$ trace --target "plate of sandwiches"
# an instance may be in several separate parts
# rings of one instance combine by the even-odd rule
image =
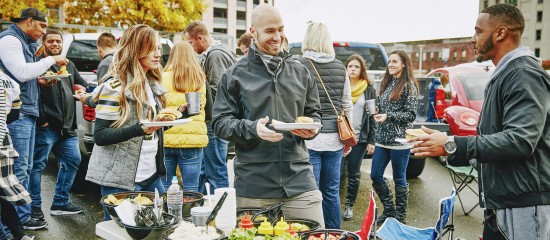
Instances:
[[[408,129],[404,132],[406,133],[406,137],[404,138],[396,138],[395,141],[396,141],[402,144],[402,145],[412,147],[414,144],[419,143],[420,143],[420,141],[412,142],[408,142],[408,139],[410,139],[421,136],[425,135],[429,135],[421,129]]]
[[[154,117],[153,121],[151,121],[143,120],[139,122],[144,125],[146,127],[152,127],[173,126],[180,125],[188,123],[192,121],[190,118],[180,119],[182,117],[182,113],[174,109],[163,109]]]

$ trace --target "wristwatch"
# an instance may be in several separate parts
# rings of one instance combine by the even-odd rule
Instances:
[[[447,142],[444,144],[444,148],[447,154],[450,155],[454,154],[456,152],[457,148],[457,146],[454,140],[454,136],[449,136]]]

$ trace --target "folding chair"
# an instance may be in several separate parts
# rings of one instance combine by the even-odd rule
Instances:
[[[470,185],[475,182],[477,184],[478,171],[472,166],[453,166],[446,164],[453,184],[456,190],[459,201],[463,211],[466,216],[470,214],[478,205],[479,207],[479,201],[476,201],[475,205],[467,211],[466,210],[463,202],[460,195],[460,192],[468,187],[476,196],[479,196],[476,185],[473,189]]]
[[[401,239],[406,240],[441,240],[443,236],[449,233],[448,239],[453,239],[454,223],[454,206],[456,191],[453,187],[450,197],[445,197],[439,200],[439,209],[438,220],[434,227],[423,229],[413,227],[403,224],[394,218],[387,218],[377,232],[377,236],[381,239],[388,239],[397,240]]]
[[[370,239],[375,240],[376,238],[376,231],[372,231],[376,229],[377,211],[376,203],[374,197],[374,192],[371,188],[369,191],[370,200],[369,201],[369,205],[364,217],[361,230],[356,232],[361,238],[361,239],[368,240]]]

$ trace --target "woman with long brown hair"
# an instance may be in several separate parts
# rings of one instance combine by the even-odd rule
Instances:
[[[395,140],[405,137],[405,130],[412,127],[412,123],[416,117],[416,110],[418,102],[417,98],[418,94],[418,85],[417,81],[413,75],[411,64],[408,54],[402,50],[397,50],[389,53],[389,59],[388,66],[380,87],[379,96],[379,113],[374,116],[375,121],[379,123],[376,139],[376,145],[374,153],[370,176],[373,182],[373,187],[384,206],[383,214],[377,219],[381,223],[388,217],[394,217],[401,222],[405,222],[408,199],[409,188],[406,179],[406,173],[410,152],[410,147],[404,146]],[[392,162],[393,177],[395,184],[395,206],[393,202],[393,195],[388,183],[383,176],[385,169],[390,161]]]
[[[162,75],[163,85],[167,90],[166,99],[166,107],[175,109],[184,104],[186,104],[185,93],[194,92],[201,92],[201,104],[200,113],[190,117],[193,121],[183,126],[175,126],[165,132],[164,144],[165,150],[165,161],[167,173],[167,178],[162,180],[166,189],[170,186],[172,177],[176,175],[176,164],[179,168],[181,173],[183,189],[187,191],[198,191],[201,167],[204,156],[203,152],[203,148],[207,146],[208,142],[207,130],[205,120],[206,90],[205,75],[195,58],[195,54],[193,49],[189,43],[183,41],[176,44],[171,51],[165,70]]]
[[[166,174],[163,149],[163,129],[159,127],[147,127],[139,123],[144,120],[153,120],[156,114],[164,107],[166,90],[161,86],[161,76],[160,53],[161,45],[158,32],[146,25],[138,24],[126,29],[119,43],[119,49],[113,57],[113,62],[108,74],[112,77],[104,81],[98,96],[94,134],[95,145],[89,163],[86,180],[99,184],[103,196],[113,193],[125,191],[153,191],[157,188],[162,194],[164,190],[160,177]],[[108,221],[109,217],[105,212],[104,217]]]
[[[376,91],[368,77],[366,72],[367,68],[362,55],[354,54],[347,59],[345,66],[350,79],[351,89],[351,94],[353,106],[353,119],[352,121],[354,132],[357,136],[358,144],[352,147],[348,155],[344,157],[342,166],[346,166],[348,181],[345,209],[343,216],[343,220],[350,220],[353,216],[353,208],[359,188],[361,174],[360,170],[363,158],[366,153],[370,155],[374,152],[375,145],[375,138],[376,124],[373,117],[374,113],[368,112],[366,105],[366,101],[377,97]]]

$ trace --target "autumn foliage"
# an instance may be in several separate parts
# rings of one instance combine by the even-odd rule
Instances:
[[[111,0],[77,0],[73,1],[67,0],[19,0],[15,1],[0,1],[0,14],[3,20],[9,20],[10,17],[19,16],[21,10],[27,7],[34,7],[43,11],[49,15],[49,21],[53,23],[57,22],[56,18],[46,11],[48,9],[62,9],[65,17],[65,23],[94,26],[117,27],[127,27],[136,24],[146,24],[160,31],[183,31],[187,24],[193,20],[201,19],[201,15],[205,8],[202,0]]]

